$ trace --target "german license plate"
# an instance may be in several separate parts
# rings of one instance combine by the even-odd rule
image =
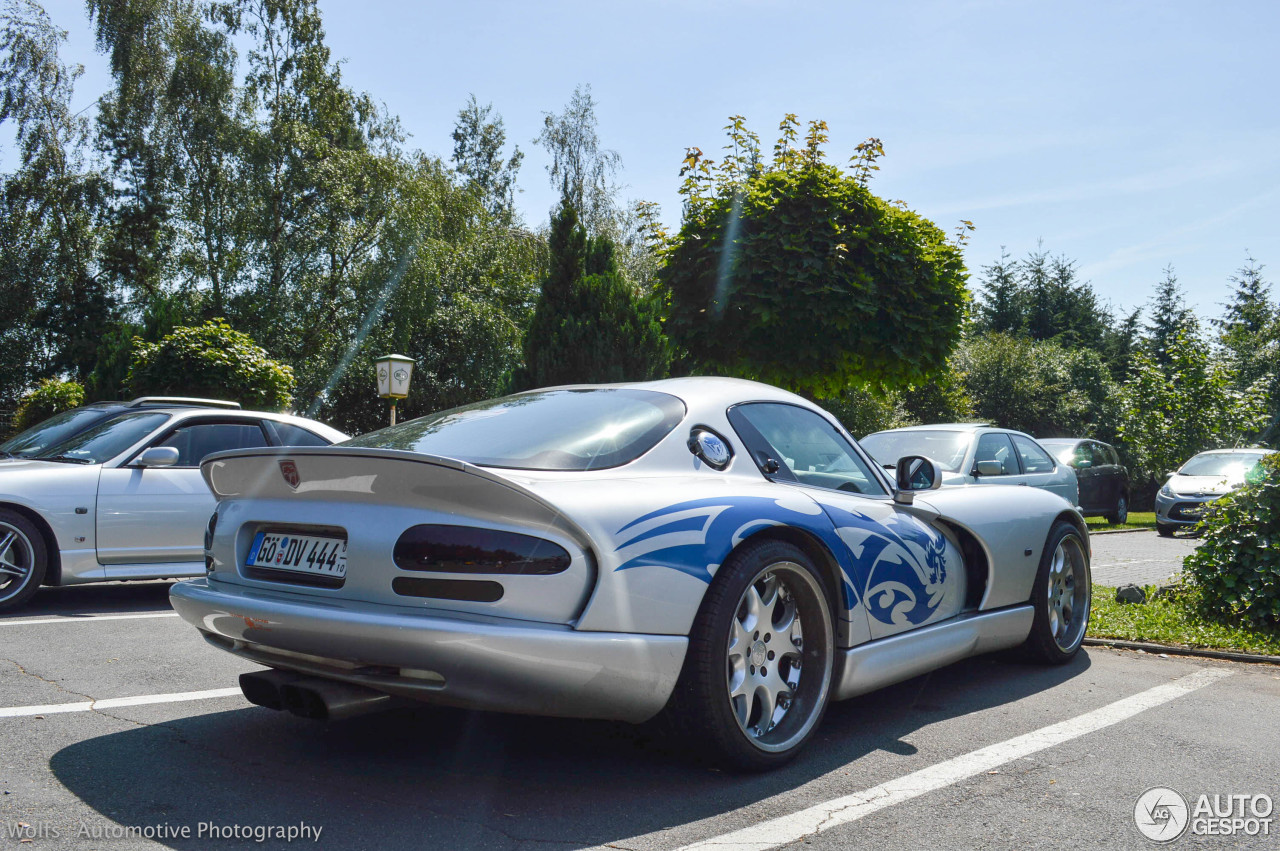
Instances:
[[[248,566],[294,571],[329,577],[345,577],[346,567],[346,541],[338,538],[308,535],[279,531],[260,531],[255,537],[246,562]]]

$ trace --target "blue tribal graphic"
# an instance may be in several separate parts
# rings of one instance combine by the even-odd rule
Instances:
[[[886,624],[919,624],[928,620],[943,600],[947,573],[947,542],[943,535],[912,516],[897,512],[884,524],[866,515],[830,505],[824,507],[855,560],[858,574],[867,578],[863,598],[871,618]]]
[[[619,537],[631,529],[635,533],[615,549],[622,561],[617,570],[649,566],[667,567],[709,583],[715,571],[732,550],[748,536],[770,526],[791,526],[811,532],[825,542],[831,552],[839,554],[844,549],[822,509],[807,498],[799,495],[794,498],[745,497],[708,498],[683,502],[656,510],[629,522],[618,531]],[[844,577],[842,592],[846,608],[851,610],[858,602],[857,592],[849,579],[848,564],[838,558]]]
[[[803,495],[792,498],[744,497],[707,498],[680,503],[655,510],[624,525],[617,533],[626,539],[615,550],[622,562],[617,570],[654,566],[670,568],[709,583],[720,564],[741,541],[768,526],[791,526],[813,533],[835,554],[844,576],[842,591],[847,612],[852,610],[862,598],[871,617],[885,624],[918,624],[927,621],[943,600],[947,570],[947,541],[941,534],[910,515],[895,513],[883,523],[865,514],[830,505],[819,506]]]

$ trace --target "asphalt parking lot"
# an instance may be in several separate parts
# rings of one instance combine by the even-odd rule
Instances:
[[[774,774],[743,776],[713,770],[653,736],[650,730],[618,724],[512,717],[420,707],[322,725],[250,706],[234,690],[237,674],[255,667],[208,647],[167,609],[167,583],[46,590],[27,608],[0,623],[0,847],[93,849],[282,847],[301,844],[333,849],[490,848],[796,848],[1151,848],[1135,824],[1135,803],[1152,786],[1175,790],[1194,808],[1199,795],[1280,796],[1274,757],[1280,752],[1280,667],[1235,664],[1089,648],[1065,668],[1032,667],[1006,655],[974,659],[832,708],[811,747],[795,763]],[[1149,549],[1145,561],[1133,554],[1151,532],[1095,537],[1099,570],[1144,570],[1173,551]],[[1184,836],[1178,843],[1212,848],[1273,847],[1256,820],[1259,836]],[[295,840],[256,841],[254,831],[293,828]]]

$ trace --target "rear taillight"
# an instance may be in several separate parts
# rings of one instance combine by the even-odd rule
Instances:
[[[204,549],[207,551],[212,549],[212,543],[218,519],[218,515],[216,510],[211,516],[208,522],[204,537]]]
[[[407,570],[452,573],[524,575],[550,575],[567,570],[572,560],[567,550],[552,541],[517,533],[475,527],[431,524],[413,526],[404,532],[395,545],[393,557],[398,567]]]

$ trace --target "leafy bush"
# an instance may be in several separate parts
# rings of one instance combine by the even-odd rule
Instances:
[[[1274,629],[1280,626],[1280,455],[1268,455],[1255,473],[1249,476],[1246,485],[1213,504],[1203,521],[1204,543],[1184,561],[1184,571],[1192,585],[1200,591],[1200,608],[1206,615],[1224,621]]]
[[[246,334],[236,331],[223,319],[218,318],[199,326],[180,327],[157,343],[149,344],[135,338],[135,349],[127,380],[129,391],[135,395],[168,395],[195,396],[235,401],[255,409],[280,410],[290,403],[295,383],[292,368],[274,360]]]
[[[757,138],[736,117],[730,126],[731,152],[717,168],[695,148],[685,160],[684,211],[681,228],[668,248],[661,277],[671,303],[666,333],[688,354],[679,371],[733,375],[772,383],[812,397],[833,398],[852,385],[872,385],[887,390],[922,383],[943,366],[959,338],[967,297],[962,252],[935,225],[915,213],[875,196],[865,185],[880,147],[875,139],[863,144],[850,175],[823,161],[826,123],[813,121],[800,148],[795,117],[786,116],[772,163],[763,162]]]
[[[77,382],[45,379],[33,390],[22,398],[13,420],[13,432],[19,433],[56,414],[83,405],[85,388]]]

